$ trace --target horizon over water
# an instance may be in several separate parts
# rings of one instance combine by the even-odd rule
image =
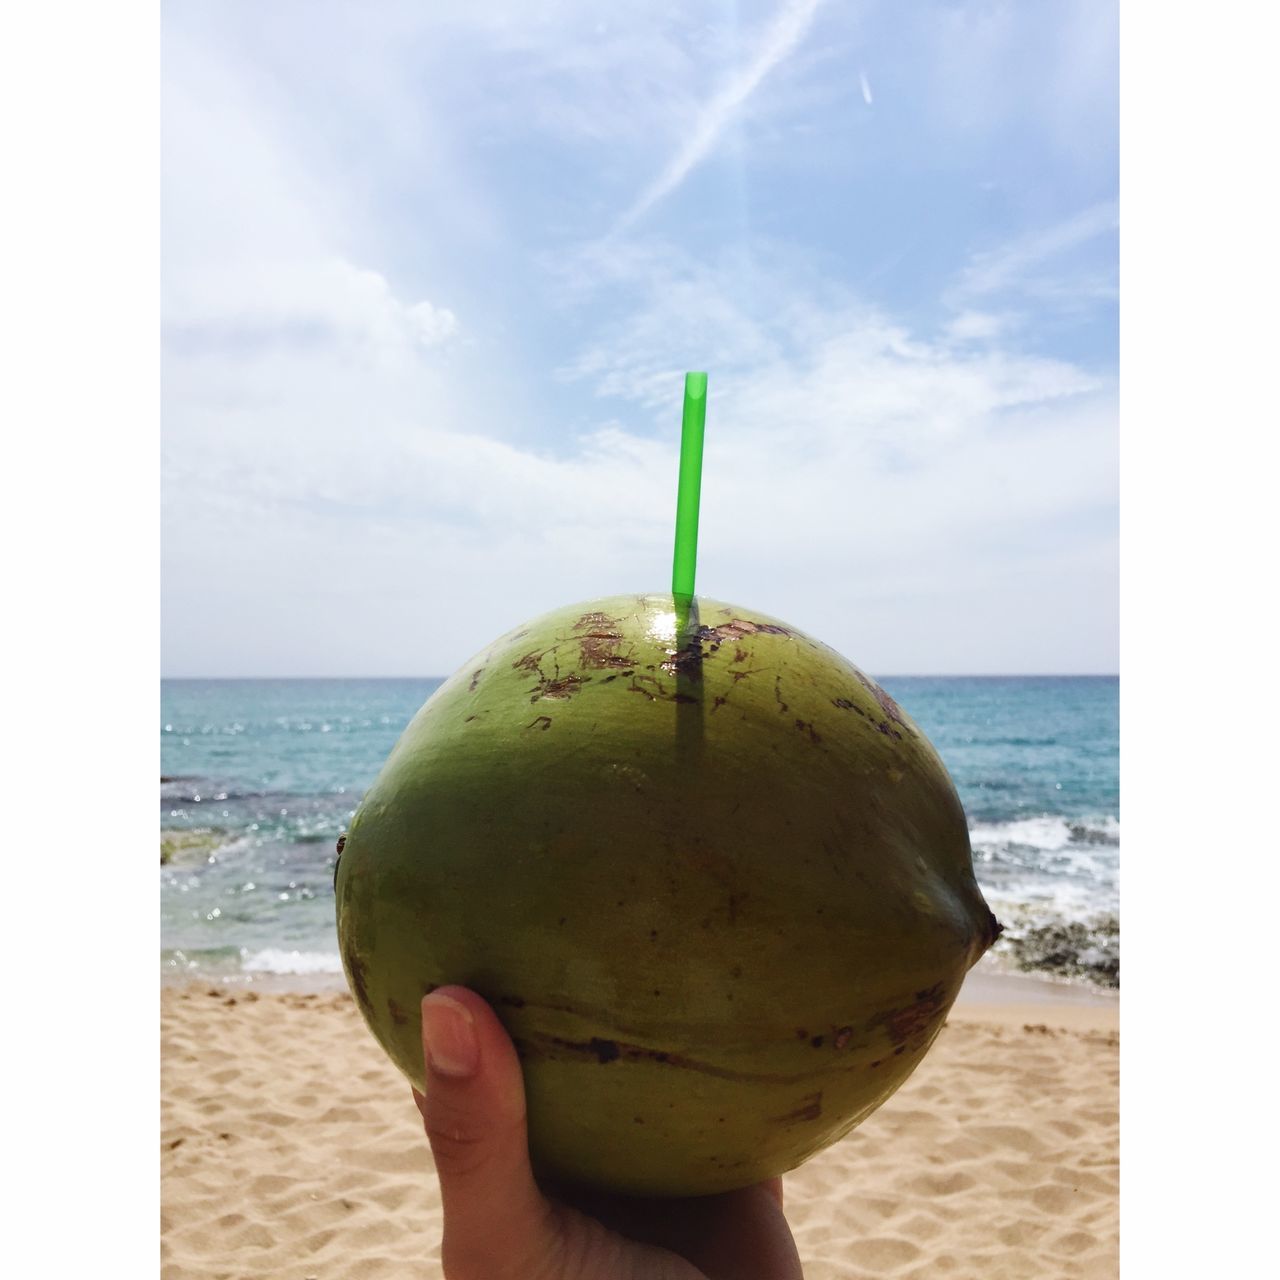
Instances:
[[[365,682],[390,681],[422,681],[442,683],[449,676],[419,675],[377,675],[324,674],[282,676],[260,675],[246,675],[186,676],[161,675],[161,683],[222,683],[239,681],[249,683],[276,682],[358,681]],[[884,675],[869,675],[878,682],[903,679],[970,679],[974,680],[1041,679],[1119,679],[1118,672],[1036,672],[1022,673],[1000,672],[898,672]]]
[[[162,974],[166,979],[251,980],[266,976],[341,975],[333,913],[332,878],[337,840],[407,722],[444,678],[414,677],[165,677],[161,683],[161,847]],[[985,896],[1007,931],[994,950],[996,964],[1110,988],[1119,983],[1119,903],[1118,675],[988,675],[876,676],[928,736],[950,770],[968,817],[975,869]]]

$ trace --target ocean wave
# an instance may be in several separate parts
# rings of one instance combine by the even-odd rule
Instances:
[[[246,950],[241,950],[241,967],[244,971],[284,975],[337,974],[342,972],[341,960],[337,953],[290,950],[268,948],[251,953]]]
[[[172,974],[225,979],[258,975],[309,975],[342,974],[340,956],[335,952],[268,947],[256,949],[242,946],[224,946],[177,948],[161,951],[162,970]]]
[[[222,947],[202,948],[178,948],[161,951],[162,969],[171,972],[198,974],[202,972],[223,972],[237,968],[241,952],[240,948],[231,945]]]
[[[1088,845],[1118,846],[1120,842],[1120,821],[1112,815],[1098,818],[1072,820],[1060,815],[1040,815],[994,823],[976,823],[969,829],[972,847],[986,849],[1019,846],[1050,852],[1057,852],[1073,846]]]

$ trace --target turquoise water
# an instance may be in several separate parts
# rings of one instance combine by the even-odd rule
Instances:
[[[336,841],[406,723],[441,681],[434,679],[346,680],[164,681],[161,702],[161,829],[173,848],[170,862],[161,868],[162,968],[169,976],[208,977],[340,973],[333,922],[332,881]],[[996,948],[1008,965],[1106,985],[1118,984],[1118,680],[1113,677],[885,677],[881,681],[930,737],[952,773],[969,818],[976,870],[986,896],[1008,931]]]

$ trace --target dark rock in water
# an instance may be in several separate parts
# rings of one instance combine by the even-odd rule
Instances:
[[[1007,945],[1020,968],[1027,971],[1045,971],[1069,978],[1083,978],[1104,987],[1119,988],[1119,923],[1115,916],[1105,916],[1086,922],[1056,922],[1028,927],[1007,938]]]
[[[1069,829],[1070,838],[1073,843],[1092,845],[1108,845],[1113,846],[1118,844],[1118,837],[1109,831],[1097,829],[1083,824],[1070,824]]]

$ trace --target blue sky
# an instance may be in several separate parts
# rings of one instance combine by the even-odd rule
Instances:
[[[1117,670],[1117,29],[1114,3],[434,4],[182,2],[163,14],[163,662],[168,675],[447,674],[499,632],[561,603],[668,585],[683,370],[707,368],[710,387],[698,582],[703,593],[791,620],[876,674]]]

